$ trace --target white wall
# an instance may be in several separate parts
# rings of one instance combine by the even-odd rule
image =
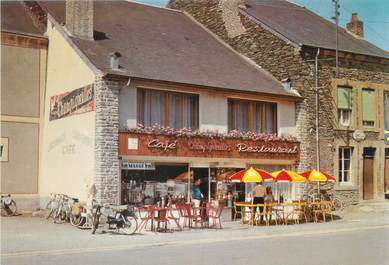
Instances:
[[[49,21],[47,28],[47,34],[49,38],[48,63],[47,66],[47,83],[45,101],[45,113],[43,137],[43,145],[41,166],[42,172],[39,182],[39,192],[40,196],[44,201],[51,192],[58,193],[62,193],[85,200],[87,195],[87,191],[93,180],[94,174],[94,146],[95,124],[95,111],[63,118],[57,120],[49,121],[50,103],[50,97],[56,95],[76,89],[95,82],[95,76],[92,70],[87,66],[64,38]]]
[[[200,94],[199,101],[199,115],[200,131],[218,131],[225,134],[228,130],[228,112],[227,97],[223,94],[204,92]]]
[[[240,93],[227,93],[218,91],[191,89],[186,87],[185,92],[191,93],[199,94],[199,129],[202,131],[218,131],[225,134],[228,130],[228,108],[227,101],[229,97],[251,100],[265,101],[277,103],[278,109],[277,117],[278,129],[278,134],[286,134],[295,135],[296,118],[295,115],[295,102],[281,99],[267,98],[259,96],[247,95],[246,96]],[[119,102],[120,120],[120,128],[122,129],[127,127],[132,128],[136,127],[137,121],[137,98],[136,87],[138,84],[131,83],[130,87],[125,87],[121,89]],[[184,92],[183,90],[173,87],[164,86],[159,84],[151,85],[148,82],[147,86],[143,84],[139,84],[139,86],[151,89],[167,90],[179,92]]]

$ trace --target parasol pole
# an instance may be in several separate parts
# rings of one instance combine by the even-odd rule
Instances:
[[[188,171],[187,175],[188,181],[188,192],[187,199],[187,203],[190,203],[190,164],[188,164]]]
[[[208,171],[208,201],[210,204],[211,200],[211,170],[209,166]]]

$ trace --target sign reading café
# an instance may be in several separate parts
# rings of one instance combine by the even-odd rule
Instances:
[[[131,132],[119,132],[119,155],[125,156],[128,155],[157,156],[195,157],[232,158],[272,159],[299,160],[300,150],[300,146],[297,141],[283,140],[273,140],[269,141],[248,139],[193,136],[195,137],[175,136],[137,133]],[[136,148],[128,148],[128,143],[134,141],[136,138],[137,144]]]

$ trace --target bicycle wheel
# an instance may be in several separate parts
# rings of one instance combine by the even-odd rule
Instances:
[[[81,224],[82,220],[83,219],[81,215],[75,216],[77,215],[70,214],[70,219],[69,217],[71,225],[75,226],[79,226]]]
[[[122,228],[119,229],[121,233],[125,234],[130,235],[134,234],[137,230],[138,227],[137,220],[135,217],[131,216],[124,216],[125,220],[125,221]]]
[[[96,234],[95,233],[98,227],[99,223],[100,213],[99,215],[98,210],[96,210],[93,215],[92,218],[92,234]]]
[[[8,208],[7,210],[11,216],[15,215],[17,211],[17,207],[15,202],[13,199],[10,204],[7,208]]]

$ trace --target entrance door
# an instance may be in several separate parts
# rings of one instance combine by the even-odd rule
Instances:
[[[384,191],[385,193],[389,193],[389,148],[385,148],[385,162],[384,179]]]
[[[374,169],[374,160],[375,148],[364,148],[363,157],[363,198],[364,200],[368,200],[373,199],[374,195],[374,187],[373,183]]]

